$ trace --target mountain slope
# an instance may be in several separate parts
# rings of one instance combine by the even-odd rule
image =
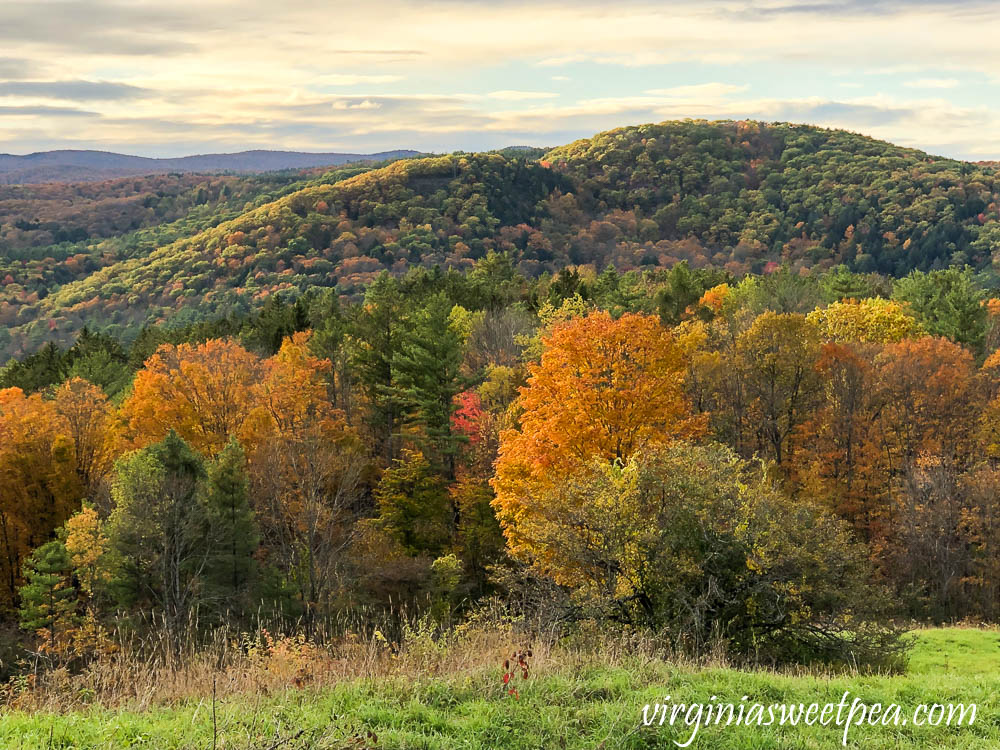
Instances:
[[[32,350],[49,338],[66,339],[85,324],[127,336],[144,323],[179,314],[196,317],[246,309],[273,292],[329,285],[353,295],[383,269],[398,274],[415,265],[466,268],[492,250],[509,252],[526,275],[578,264],[615,265],[622,270],[668,266],[680,260],[725,268],[735,274],[765,270],[780,262],[800,271],[845,263],[859,270],[901,275],[913,270],[968,263],[987,269],[1000,245],[1000,178],[993,168],[939,158],[850,133],[789,124],[683,121],[618,129],[551,150],[538,161],[497,153],[407,160],[337,182],[324,182],[290,194],[201,233],[171,243],[145,257],[120,261],[33,301],[0,292],[0,324],[10,325],[8,352]]]
[[[57,150],[23,155],[0,154],[0,184],[27,184],[31,183],[105,180],[123,176],[171,173],[209,173],[228,172],[245,173],[307,168],[321,166],[337,166],[351,162],[368,161],[377,162],[419,155],[417,151],[401,150],[368,154],[336,153],[316,153],[256,150],[225,154],[210,154],[173,158],[150,158],[98,151],[76,150]]]

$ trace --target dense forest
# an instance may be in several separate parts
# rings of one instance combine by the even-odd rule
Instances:
[[[33,244],[30,256],[5,255],[0,273],[1,357],[31,353],[49,340],[67,345],[84,326],[130,341],[144,325],[171,320],[186,322],[254,311],[272,294],[328,287],[353,300],[384,270],[398,277],[412,267],[466,270],[491,251],[510,253],[518,271],[529,278],[575,265],[624,271],[672,265],[686,259],[693,268],[720,268],[736,276],[787,267],[798,274],[845,265],[852,271],[893,275],[964,265],[992,273],[993,253],[1000,244],[1000,180],[994,166],[942,159],[847,132],[784,124],[684,121],[619,129],[546,152],[530,149],[401,160],[382,168],[303,176],[307,183],[259,190],[250,205],[218,196],[176,221],[187,203],[213,194],[210,182],[184,197],[142,198],[156,206],[151,213],[126,212],[136,227],[160,214],[167,223],[95,243],[71,243],[88,222],[60,224],[59,211],[48,221],[20,215],[5,232],[23,244],[24,232],[62,244]],[[112,223],[106,213],[89,223],[103,226]]]
[[[571,633],[587,628],[653,633],[681,653],[723,648],[731,659],[756,663],[819,662],[895,670],[905,661],[904,627],[913,622],[999,621],[1000,305],[991,264],[998,224],[995,179],[991,170],[929,157],[844,133],[794,126],[687,122],[623,129],[551,151],[457,155],[274,179],[268,193],[256,177],[150,182],[177,192],[164,220],[97,242],[118,258],[23,305],[6,300],[16,356],[0,369],[0,625],[6,632],[0,666],[13,696],[47,673],[64,680],[124,654],[177,658],[213,638],[243,637],[244,648],[306,648],[352,637],[392,645],[415,627],[432,639],[492,607],[536,632]],[[158,248],[143,244],[150,232],[205,221],[207,226]],[[240,195],[251,205],[224,223],[211,222],[196,206],[229,207]],[[38,325],[60,336],[23,352]]]
[[[267,299],[258,312],[175,326],[148,326],[130,344],[86,329],[68,349],[53,344],[0,370],[0,603],[12,634],[3,663],[8,673],[27,657],[78,670],[120,648],[121,633],[155,633],[167,651],[207,638],[217,627],[249,632],[260,626],[321,641],[341,635],[346,613],[367,612],[369,627],[390,612],[420,613],[424,627],[447,628],[496,596],[530,621],[561,629],[592,621],[666,633],[679,648],[698,648],[723,637],[734,659],[864,662],[895,669],[903,648],[895,622],[996,620],[1000,547],[996,545],[1000,308],[968,268],[913,272],[900,280],[840,267],[804,276],[787,268],[739,279],[719,269],[574,270],[527,279],[509,254],[490,253],[466,272],[412,269],[399,279],[383,271],[356,302],[342,302],[334,289]]]

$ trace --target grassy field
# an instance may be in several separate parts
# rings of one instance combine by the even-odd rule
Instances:
[[[872,749],[1000,748],[1000,631],[950,628],[918,631],[908,674],[892,677],[755,672],[673,665],[638,659],[612,667],[583,663],[538,664],[528,680],[519,679],[519,700],[505,694],[499,669],[412,680],[353,680],[319,690],[301,689],[260,696],[226,696],[213,704],[209,684],[206,698],[138,711],[92,708],[70,713],[0,713],[0,746],[6,750],[21,748],[251,748],[274,750],[294,748],[462,748],[490,750],[581,748],[672,748],[689,739],[690,727],[642,726],[642,706],[672,696],[674,702],[739,702],[744,695],[762,703],[838,703],[846,690],[866,703],[899,704],[905,718],[921,703],[978,703],[976,722],[966,728],[862,725],[850,729],[846,747]],[[801,725],[794,727],[703,727],[689,747],[717,750],[788,750],[842,747],[843,728]]]

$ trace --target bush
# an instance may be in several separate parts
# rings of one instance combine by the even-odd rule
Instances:
[[[662,631],[679,647],[699,651],[721,638],[733,655],[770,663],[781,661],[842,663],[892,669],[901,667],[905,647],[898,631],[885,623],[887,613],[879,604],[887,599],[872,583],[866,551],[851,536],[845,524],[810,504],[790,500],[770,482],[762,466],[745,462],[723,445],[700,446],[682,442],[638,452],[625,463],[595,460],[582,471],[545,491],[559,497],[537,497],[537,507],[547,518],[531,527],[533,548],[542,553],[530,562],[544,574],[557,565],[564,584],[570,571],[574,598],[579,606],[604,618]]]

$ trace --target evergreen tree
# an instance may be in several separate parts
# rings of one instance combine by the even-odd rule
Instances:
[[[172,430],[163,441],[121,459],[117,464],[112,496],[115,506],[110,519],[108,535],[116,561],[113,585],[121,604],[125,606],[142,605],[162,613],[168,636],[176,647],[201,594],[201,578],[211,552],[206,511],[199,497],[205,472],[202,459]]]
[[[285,338],[297,332],[305,330],[309,327],[308,311],[305,304],[300,298],[291,303],[286,302],[280,294],[274,294],[269,297],[260,311],[251,321],[244,336],[247,346],[260,351],[268,356],[274,355],[280,348]]]
[[[915,271],[895,283],[892,298],[909,303],[918,320],[928,332],[934,335],[943,336],[968,347],[979,354],[984,346],[987,313],[982,303],[986,295],[973,276],[971,269],[950,268],[928,272]]]
[[[49,342],[37,352],[7,366],[0,373],[0,389],[15,387],[21,388],[25,393],[31,393],[59,383],[64,379],[67,367],[66,354],[55,343]]]
[[[362,308],[351,329],[354,345],[354,365],[359,384],[368,402],[369,410],[367,419],[374,435],[376,455],[380,455],[388,464],[398,455],[398,440],[396,436],[400,414],[393,361],[401,341],[401,321],[404,305],[398,282],[384,272],[368,287]]]
[[[257,565],[253,555],[259,544],[260,537],[249,502],[249,486],[246,471],[246,457],[240,444],[233,437],[208,469],[207,488],[205,495],[206,517],[209,527],[207,535],[211,538],[211,551],[205,574],[210,596],[215,599],[217,608],[242,614],[245,610],[253,586],[257,576]]]
[[[420,452],[405,451],[402,458],[384,472],[375,493],[382,528],[412,555],[427,554],[436,558],[448,548],[453,536],[455,521],[454,505],[449,497],[446,482]]]
[[[71,627],[77,603],[77,593],[71,582],[71,559],[63,542],[55,540],[38,547],[26,561],[24,568],[25,585],[20,588],[21,607],[19,611],[21,629],[33,632],[44,632],[43,640],[52,648],[59,638]]]
[[[349,327],[349,318],[341,307],[337,292],[333,290],[326,290],[314,299],[309,310],[309,316],[313,331],[310,341],[310,349],[316,356],[331,361],[331,370],[328,377],[328,385],[330,400],[335,406],[343,411],[349,423],[353,423],[353,402],[352,397],[353,373],[347,343],[347,335]]]
[[[449,478],[454,478],[456,457],[461,443],[465,437],[452,431],[452,416],[456,408],[455,397],[463,388],[459,372],[463,355],[462,337],[450,321],[452,306],[444,293],[433,295],[410,319],[410,327],[394,356],[392,363],[397,379],[396,397],[402,405],[405,424],[419,429],[418,442],[423,442],[426,455],[444,469]]]

